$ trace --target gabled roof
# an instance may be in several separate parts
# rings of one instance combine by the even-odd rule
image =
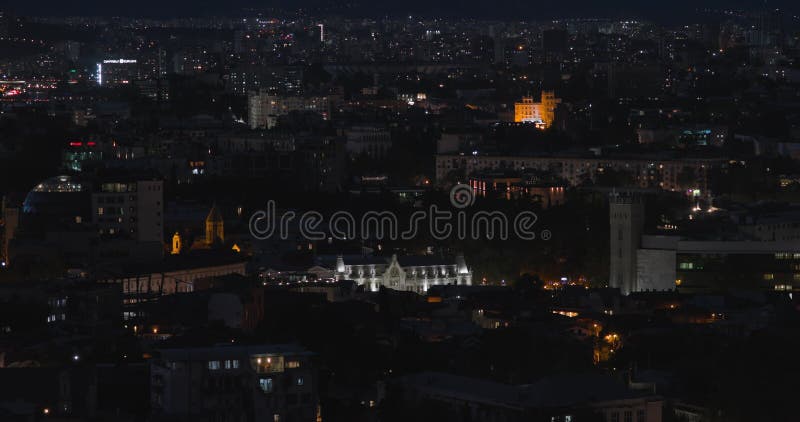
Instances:
[[[207,217],[206,218],[206,222],[223,222],[223,219],[216,205],[216,203],[214,203]]]

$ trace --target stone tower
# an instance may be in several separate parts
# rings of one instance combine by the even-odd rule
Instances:
[[[644,223],[644,204],[641,197],[628,194],[615,193],[609,197],[610,237],[610,259],[609,286],[620,289],[622,294],[626,295],[637,290],[637,251],[640,246]]]

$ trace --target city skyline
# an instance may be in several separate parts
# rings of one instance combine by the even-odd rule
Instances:
[[[12,4],[7,7],[10,11],[22,14],[38,16],[114,16],[162,18],[183,17],[244,16],[262,12],[270,15],[270,11],[290,14],[299,9],[311,13],[328,14],[332,13],[353,17],[380,17],[386,15],[397,17],[417,14],[424,19],[446,18],[498,19],[503,20],[527,20],[531,21],[578,18],[635,18],[651,20],[662,23],[684,23],[689,16],[717,19],[727,11],[735,12],[783,10],[790,19],[797,19],[798,9],[794,2],[781,0],[775,1],[740,0],[735,2],[720,0],[687,1],[664,4],[643,3],[631,0],[617,0],[601,3],[585,0],[574,0],[533,6],[516,0],[504,0],[490,4],[474,1],[465,3],[448,1],[391,3],[351,1],[343,4],[324,0],[306,0],[302,3],[281,1],[273,1],[268,3],[239,0],[222,5],[174,0],[155,2],[145,0],[127,5],[113,4],[107,2],[82,0],[67,5],[59,2],[41,3],[35,8],[25,4]]]
[[[49,0],[0,9],[0,396],[0,421],[144,422],[796,422],[793,394],[800,365],[793,352],[800,347],[800,23],[791,3],[684,2],[668,3],[571,1],[538,5],[519,1],[387,3],[310,1],[298,3],[214,2],[59,3]]]

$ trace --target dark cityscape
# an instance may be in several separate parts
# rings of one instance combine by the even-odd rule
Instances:
[[[514,0],[374,2],[330,0],[198,2],[183,0],[120,2],[0,2],[0,421],[252,422],[798,422],[794,400],[800,388],[800,15],[797,2],[711,1],[663,3],[573,0],[538,5]]]

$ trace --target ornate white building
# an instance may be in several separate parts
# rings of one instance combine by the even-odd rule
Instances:
[[[472,273],[466,264],[463,256],[459,255],[453,260],[429,256],[404,256],[399,258],[395,254],[390,258],[368,257],[344,257],[339,255],[336,262],[335,275],[336,280],[352,280],[372,291],[376,291],[382,286],[396,290],[401,290],[425,293],[433,285],[472,285]]]

